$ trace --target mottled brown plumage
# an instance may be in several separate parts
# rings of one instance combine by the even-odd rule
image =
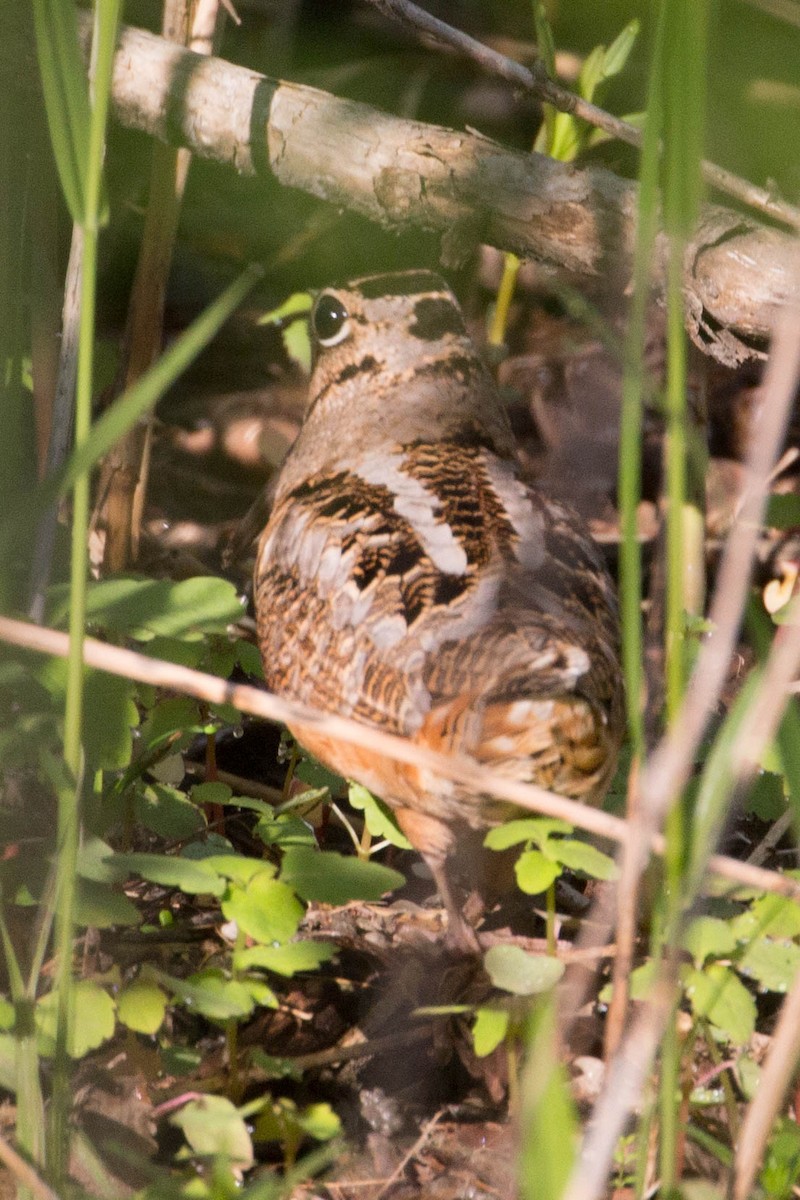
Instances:
[[[510,429],[493,381],[466,334],[458,304],[441,278],[426,271],[365,278],[327,291],[317,299],[311,320],[315,357],[307,416],[278,479],[273,510],[259,545],[254,579],[259,635],[267,685],[279,694],[400,734],[432,749],[465,753],[505,774],[593,803],[601,798],[615,766],[623,721],[616,609],[611,582],[584,525],[566,506],[546,498],[518,478]],[[393,807],[406,834],[430,865],[449,913],[450,936],[462,945],[476,945],[451,894],[445,863],[463,826],[479,828],[502,818],[508,808],[420,771],[297,727],[297,738],[338,773],[362,782]]]

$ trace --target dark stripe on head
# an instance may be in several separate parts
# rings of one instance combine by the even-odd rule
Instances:
[[[367,299],[378,299],[382,297],[412,295],[416,293],[448,291],[447,283],[438,275],[429,271],[391,273],[368,277],[354,281],[346,286],[358,291]]]
[[[421,340],[430,341],[438,340],[446,334],[465,335],[465,330],[461,314],[453,302],[444,298],[425,297],[418,301],[414,310],[415,321],[409,328],[410,333]]]
[[[361,374],[370,373],[379,365],[377,360],[371,355],[365,355],[359,362],[350,364],[344,367],[330,386],[337,386],[354,378]]]

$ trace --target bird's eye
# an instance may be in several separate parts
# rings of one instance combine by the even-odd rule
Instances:
[[[327,347],[333,346],[344,340],[349,331],[349,313],[343,302],[337,297],[330,293],[325,293],[318,300],[315,306],[312,319],[313,331],[320,344]]]

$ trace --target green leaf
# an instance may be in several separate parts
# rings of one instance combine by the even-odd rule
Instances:
[[[606,80],[620,73],[626,64],[639,32],[640,26],[639,20],[635,18],[626,25],[604,53],[602,71],[602,79]]]
[[[301,846],[316,847],[317,843],[313,829],[302,819],[290,813],[285,813],[278,816],[264,816],[257,822],[254,831],[265,845],[282,847]],[[327,789],[321,789],[320,793],[327,797]]]
[[[370,791],[358,783],[350,783],[348,795],[349,802],[353,808],[363,811],[366,824],[371,835],[375,838],[388,840],[391,844],[404,849],[412,849],[411,843],[401,831],[392,810],[381,801],[375,798]]]
[[[157,748],[174,734],[181,734],[187,745],[193,735],[206,729],[207,723],[200,720],[197,701],[182,697],[176,697],[158,701],[141,728],[141,743],[143,751],[151,751]]]
[[[280,1008],[280,1003],[276,995],[263,979],[252,977],[245,977],[242,982],[249,992],[254,1001],[257,1006],[269,1008],[274,1010]]]
[[[141,924],[142,918],[136,906],[128,897],[104,883],[86,879],[78,879],[77,886],[75,921],[78,926],[92,927],[100,929],[118,926],[131,926]]]
[[[692,921],[686,930],[682,942],[683,946],[691,955],[696,967],[700,968],[707,958],[726,958],[731,956],[736,948],[736,941],[729,922],[708,916],[702,916]]]
[[[532,995],[550,990],[564,974],[564,963],[551,956],[529,954],[520,947],[513,945],[495,945],[484,954],[484,966],[494,986],[516,995]]]
[[[578,82],[578,90],[581,96],[588,101],[592,101],[597,87],[603,81],[603,70],[605,54],[605,48],[599,45],[593,48],[586,57],[581,69]]]
[[[486,1007],[482,1007],[478,1009],[473,1027],[473,1041],[475,1053],[478,1057],[485,1057],[492,1053],[504,1040],[508,1031],[510,1018],[508,1013],[505,1009]]]
[[[589,844],[575,839],[564,839],[550,844],[560,863],[571,870],[581,872],[592,878],[602,880],[614,880],[618,878],[618,869],[613,859]]]
[[[34,0],[33,9],[39,67],[51,140],[62,189],[73,221],[83,225],[86,212],[86,168],[89,152],[90,113],[87,78],[79,47],[76,9],[72,0]]]
[[[213,859],[220,854],[225,859],[231,856],[236,859],[246,858],[246,856],[238,855],[233,849],[231,841],[218,832],[210,831],[201,840],[193,841],[185,845],[181,852],[181,857],[199,862],[208,859]],[[258,869],[265,869],[268,865],[261,860],[255,860]]]
[[[177,581],[121,574],[90,585],[87,596],[87,621],[140,641],[149,641],[154,635],[200,639],[206,633],[224,630],[243,615],[242,604],[232,583],[215,576],[201,576]],[[68,595],[63,588],[52,589],[52,621],[57,624],[63,622],[67,613]]]
[[[561,866],[537,850],[533,849],[523,852],[515,864],[515,873],[518,885],[525,894],[536,895],[542,893],[561,875]]]
[[[629,992],[631,1000],[641,1000],[646,999],[657,977],[657,965],[652,959],[633,969],[628,979]],[[603,1003],[609,1003],[613,994],[613,986],[608,982],[599,992],[598,999]]]
[[[786,811],[786,800],[783,780],[780,775],[766,771],[761,771],[756,777],[747,799],[747,811],[752,813],[764,821],[772,822],[778,819]]]
[[[232,789],[227,785],[216,780],[195,785],[191,790],[191,801],[197,805],[225,805],[231,803]]]
[[[731,928],[738,942],[748,942],[759,936],[769,936],[773,938],[792,938],[800,935],[800,904],[794,900],[774,894],[760,896],[753,902],[749,909],[730,922]]]
[[[331,771],[316,760],[306,757],[299,762],[295,769],[295,777],[307,783],[313,788],[326,788],[334,795],[341,793],[345,785],[343,778]]]
[[[135,873],[150,881],[168,887],[176,887],[188,894],[208,894],[220,897],[225,891],[226,883],[215,870],[202,861],[193,861],[187,858],[144,853],[130,853],[115,856],[115,862],[122,868]]]
[[[511,820],[489,830],[484,840],[484,845],[492,850],[501,851],[518,844],[532,841],[540,844],[553,834],[569,834],[573,832],[573,826],[563,821],[553,818],[542,818],[533,817]]]
[[[241,669],[247,674],[263,681],[263,666],[261,660],[259,648],[243,638],[235,639],[233,644],[235,649],[236,661]]]
[[[760,1178],[761,1185],[769,1200],[790,1200],[800,1175],[800,1130],[795,1123],[780,1117],[775,1123],[765,1156]]]
[[[155,635],[146,642],[142,649],[148,656],[173,663],[177,665],[200,669],[206,650],[205,641],[188,641],[179,637],[168,637]]]
[[[222,911],[227,919],[236,921],[239,928],[250,936],[263,943],[288,941],[296,932],[304,912],[293,890],[284,883],[272,879],[269,872],[263,871],[255,875],[245,887],[231,885],[221,903]]]
[[[137,685],[130,680],[98,671],[88,670],[85,675],[84,688],[84,747],[89,768],[113,770],[125,768],[129,764],[132,751],[132,728],[139,725],[139,713],[134,701]],[[51,659],[39,666],[37,676],[53,697],[60,699],[65,695],[67,676],[67,664],[65,660]]]
[[[122,1024],[135,1032],[150,1035],[155,1034],[162,1025],[166,1011],[168,1000],[166,993],[155,983],[146,979],[139,978],[127,987],[121,990],[117,997],[117,1015]]]
[[[783,993],[787,991],[800,970],[800,947],[794,943],[761,938],[750,943],[737,965],[740,971],[758,982],[762,988],[772,992]]]
[[[540,59],[548,75],[552,79],[556,77],[555,43],[551,26],[549,22],[544,4],[539,0],[535,0],[533,7],[535,34]]]
[[[171,990],[174,995],[189,1008],[214,1021],[224,1021],[249,1016],[255,1007],[254,997],[247,983],[229,979],[221,970],[209,968],[193,974],[184,981],[157,971],[158,980]]]
[[[113,1035],[115,1024],[115,1008],[113,1000],[105,989],[90,981],[81,980],[74,984],[74,1018],[67,1049],[70,1057],[77,1059],[96,1048]],[[36,1002],[35,1017],[40,1053],[48,1058],[54,1053],[58,1006],[57,992],[50,992]]]
[[[257,968],[268,970],[285,977],[291,977],[299,972],[312,971],[331,959],[338,953],[338,947],[333,943],[305,940],[274,947],[261,945],[234,952],[233,961],[234,970],[241,971]]]
[[[771,493],[768,499],[764,522],[766,526],[779,529],[792,529],[800,527],[800,495],[788,493],[787,494]]]
[[[745,1045],[755,1029],[756,1009],[754,1000],[733,971],[719,964],[713,964],[700,971],[694,968],[688,968],[682,973],[685,989],[695,1015],[706,1019],[732,1043],[737,1046]]]
[[[306,1135],[318,1141],[327,1141],[341,1134],[341,1121],[327,1102],[318,1102],[307,1105],[298,1113],[298,1124]]]
[[[213,1095],[205,1095],[191,1101],[170,1118],[171,1123],[181,1129],[187,1141],[195,1153],[207,1157],[220,1155],[241,1169],[248,1169],[254,1162],[252,1143],[246,1122],[231,1101],[225,1097]]]
[[[376,863],[363,861],[331,851],[316,851],[305,846],[289,847],[284,856],[280,878],[295,889],[301,899],[332,904],[343,904],[352,900],[377,901],[385,894],[405,884],[405,878],[398,872]]]
[[[274,878],[278,868],[264,860],[231,852],[215,853],[198,856],[221,875],[242,887],[246,887],[251,880],[257,875],[265,875],[269,878]]]
[[[136,820],[147,829],[163,838],[173,841],[184,841],[204,831],[206,827],[206,820],[202,811],[178,788],[162,783],[156,783],[137,788],[134,793],[134,812]]]
[[[84,722],[83,743],[87,761],[96,769],[114,770],[126,768],[130,762],[133,742],[131,730],[139,725],[139,715],[135,702],[136,684],[131,680],[97,671],[87,671],[84,683]]]
[[[82,878],[102,883],[117,883],[124,882],[127,877],[127,871],[116,864],[113,848],[100,838],[89,834],[84,840],[78,852],[77,865],[77,872]]]

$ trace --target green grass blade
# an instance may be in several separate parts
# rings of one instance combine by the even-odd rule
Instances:
[[[107,213],[107,206],[103,194],[103,170],[105,143],[105,133],[110,103],[114,55],[123,0],[97,0],[93,45],[94,69],[92,115],[90,127],[86,173],[86,185],[87,197],[91,197],[94,211],[86,211],[86,219],[97,224],[104,223]]]
[[[87,78],[79,47],[76,9],[72,0],[34,0],[33,6],[37,51],[50,135],[63,192],[73,220],[82,225],[86,212],[86,168],[88,160],[90,119]]]
[[[620,560],[620,601],[622,628],[622,655],[625,678],[629,729],[634,757],[641,757],[644,749],[643,700],[644,691],[642,605],[642,568],[638,534],[637,512],[641,494],[642,461],[641,454],[646,376],[644,361],[652,259],[659,219],[659,156],[662,124],[661,65],[657,45],[652,68],[639,176],[636,241],[633,270],[633,294],[624,352],[618,483],[621,533]]]

